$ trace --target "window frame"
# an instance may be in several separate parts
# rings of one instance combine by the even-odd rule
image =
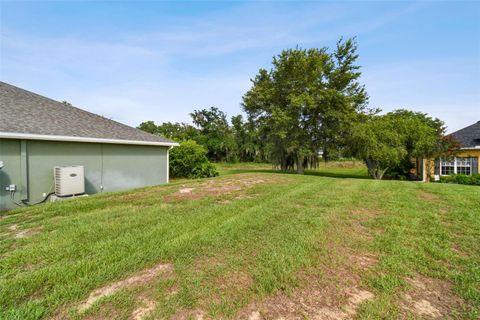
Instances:
[[[447,176],[453,174],[459,174],[472,175],[473,170],[473,161],[471,157],[454,157],[449,159],[444,158],[440,158],[439,166],[439,170],[440,176]],[[460,167],[462,172],[458,173]],[[452,166],[453,168],[453,172],[451,172]],[[468,173],[464,173],[468,170]],[[443,173],[448,172],[450,173]]]

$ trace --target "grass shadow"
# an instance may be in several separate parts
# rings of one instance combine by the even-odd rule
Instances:
[[[323,169],[311,170],[306,170],[305,175],[325,177],[336,178],[366,179],[371,179],[371,177],[367,175],[366,170],[355,168],[321,168]],[[290,171],[284,172],[276,169],[254,168],[231,168],[233,169],[221,170],[220,175],[240,174],[245,173],[264,173],[287,174],[298,174],[294,171]]]
[[[320,171],[306,171],[305,174],[308,175],[336,178],[342,178],[363,179],[372,179],[371,177],[363,173],[353,172],[340,172]]]

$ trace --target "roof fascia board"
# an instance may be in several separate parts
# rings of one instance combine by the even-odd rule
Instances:
[[[48,141],[54,141],[77,142],[97,143],[116,144],[139,145],[162,146],[171,147],[175,146],[179,146],[179,144],[175,142],[163,142],[145,141],[133,140],[111,139],[95,138],[83,137],[67,136],[51,135],[29,134],[22,133],[0,132],[0,138],[9,139],[41,140]]]

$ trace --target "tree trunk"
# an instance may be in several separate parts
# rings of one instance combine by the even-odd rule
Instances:
[[[302,156],[297,156],[297,174],[304,174],[304,157]]]
[[[372,178],[376,179],[375,168],[374,162],[372,160],[368,159],[364,162],[366,162],[368,173]]]
[[[379,180],[383,180],[382,179],[388,168],[382,169],[377,168],[375,171],[376,171],[375,175],[375,179]]]
[[[281,160],[281,170],[282,172],[286,172],[287,170],[287,162],[285,157],[282,157]]]
[[[377,180],[381,180],[388,169],[388,168],[381,169],[376,161],[369,159],[368,159],[364,162],[366,162],[368,173],[371,177]]]
[[[380,180],[383,179],[384,174],[386,173],[389,168],[388,167],[384,169],[381,174],[380,179]]]

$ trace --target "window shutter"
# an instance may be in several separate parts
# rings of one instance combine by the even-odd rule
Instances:
[[[472,157],[472,174],[476,174],[480,173],[478,172],[478,168],[479,158],[477,157]]]
[[[438,157],[436,160],[435,158],[435,163],[434,174],[436,175],[440,175],[440,160]]]

